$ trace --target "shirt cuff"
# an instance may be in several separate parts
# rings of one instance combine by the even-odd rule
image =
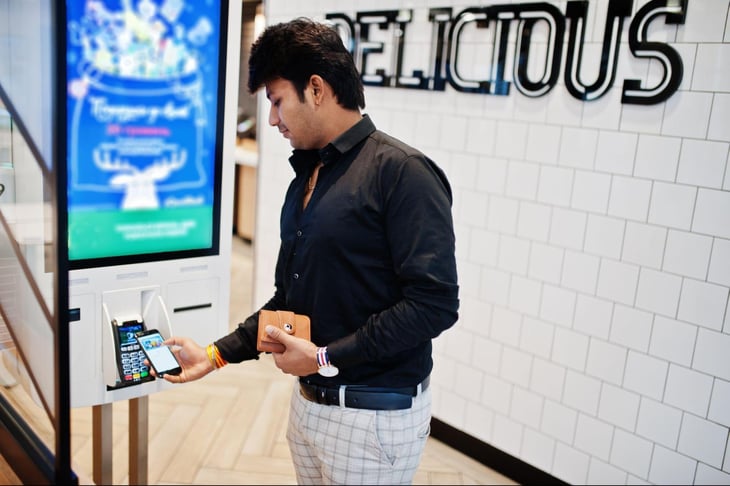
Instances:
[[[239,363],[246,360],[254,359],[258,359],[259,352],[256,348],[256,343],[258,331],[258,312],[257,312],[238,325],[237,329],[225,336],[215,341],[215,343],[221,356],[230,363]]]
[[[327,351],[331,364],[341,369],[357,365],[365,362],[359,347],[356,333],[327,344]]]

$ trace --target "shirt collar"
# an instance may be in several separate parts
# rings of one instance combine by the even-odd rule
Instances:
[[[290,163],[298,175],[303,171],[307,173],[321,160],[324,165],[337,161],[341,156],[349,151],[377,129],[367,113],[357,123],[323,148],[318,150],[303,150],[295,149],[289,159]]]

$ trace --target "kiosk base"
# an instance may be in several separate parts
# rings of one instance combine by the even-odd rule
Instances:
[[[143,485],[148,484],[148,460],[149,400],[148,395],[129,400],[129,453],[128,457],[130,485]],[[113,477],[113,450],[112,411],[113,403],[92,406],[93,436],[93,479],[95,484],[114,484]]]

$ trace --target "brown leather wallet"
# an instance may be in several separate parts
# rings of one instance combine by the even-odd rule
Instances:
[[[305,315],[295,314],[294,312],[277,310],[275,311],[261,309],[259,312],[258,322],[257,349],[262,352],[282,352],[286,349],[281,343],[271,340],[266,333],[265,329],[267,325],[272,325],[281,329],[288,334],[308,340],[310,340],[310,321],[309,317]]]

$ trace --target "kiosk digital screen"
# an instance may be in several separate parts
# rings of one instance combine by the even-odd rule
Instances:
[[[67,125],[66,130],[69,265],[71,269],[218,254],[225,47],[226,1],[216,0],[66,0],[67,43],[65,60]]]

